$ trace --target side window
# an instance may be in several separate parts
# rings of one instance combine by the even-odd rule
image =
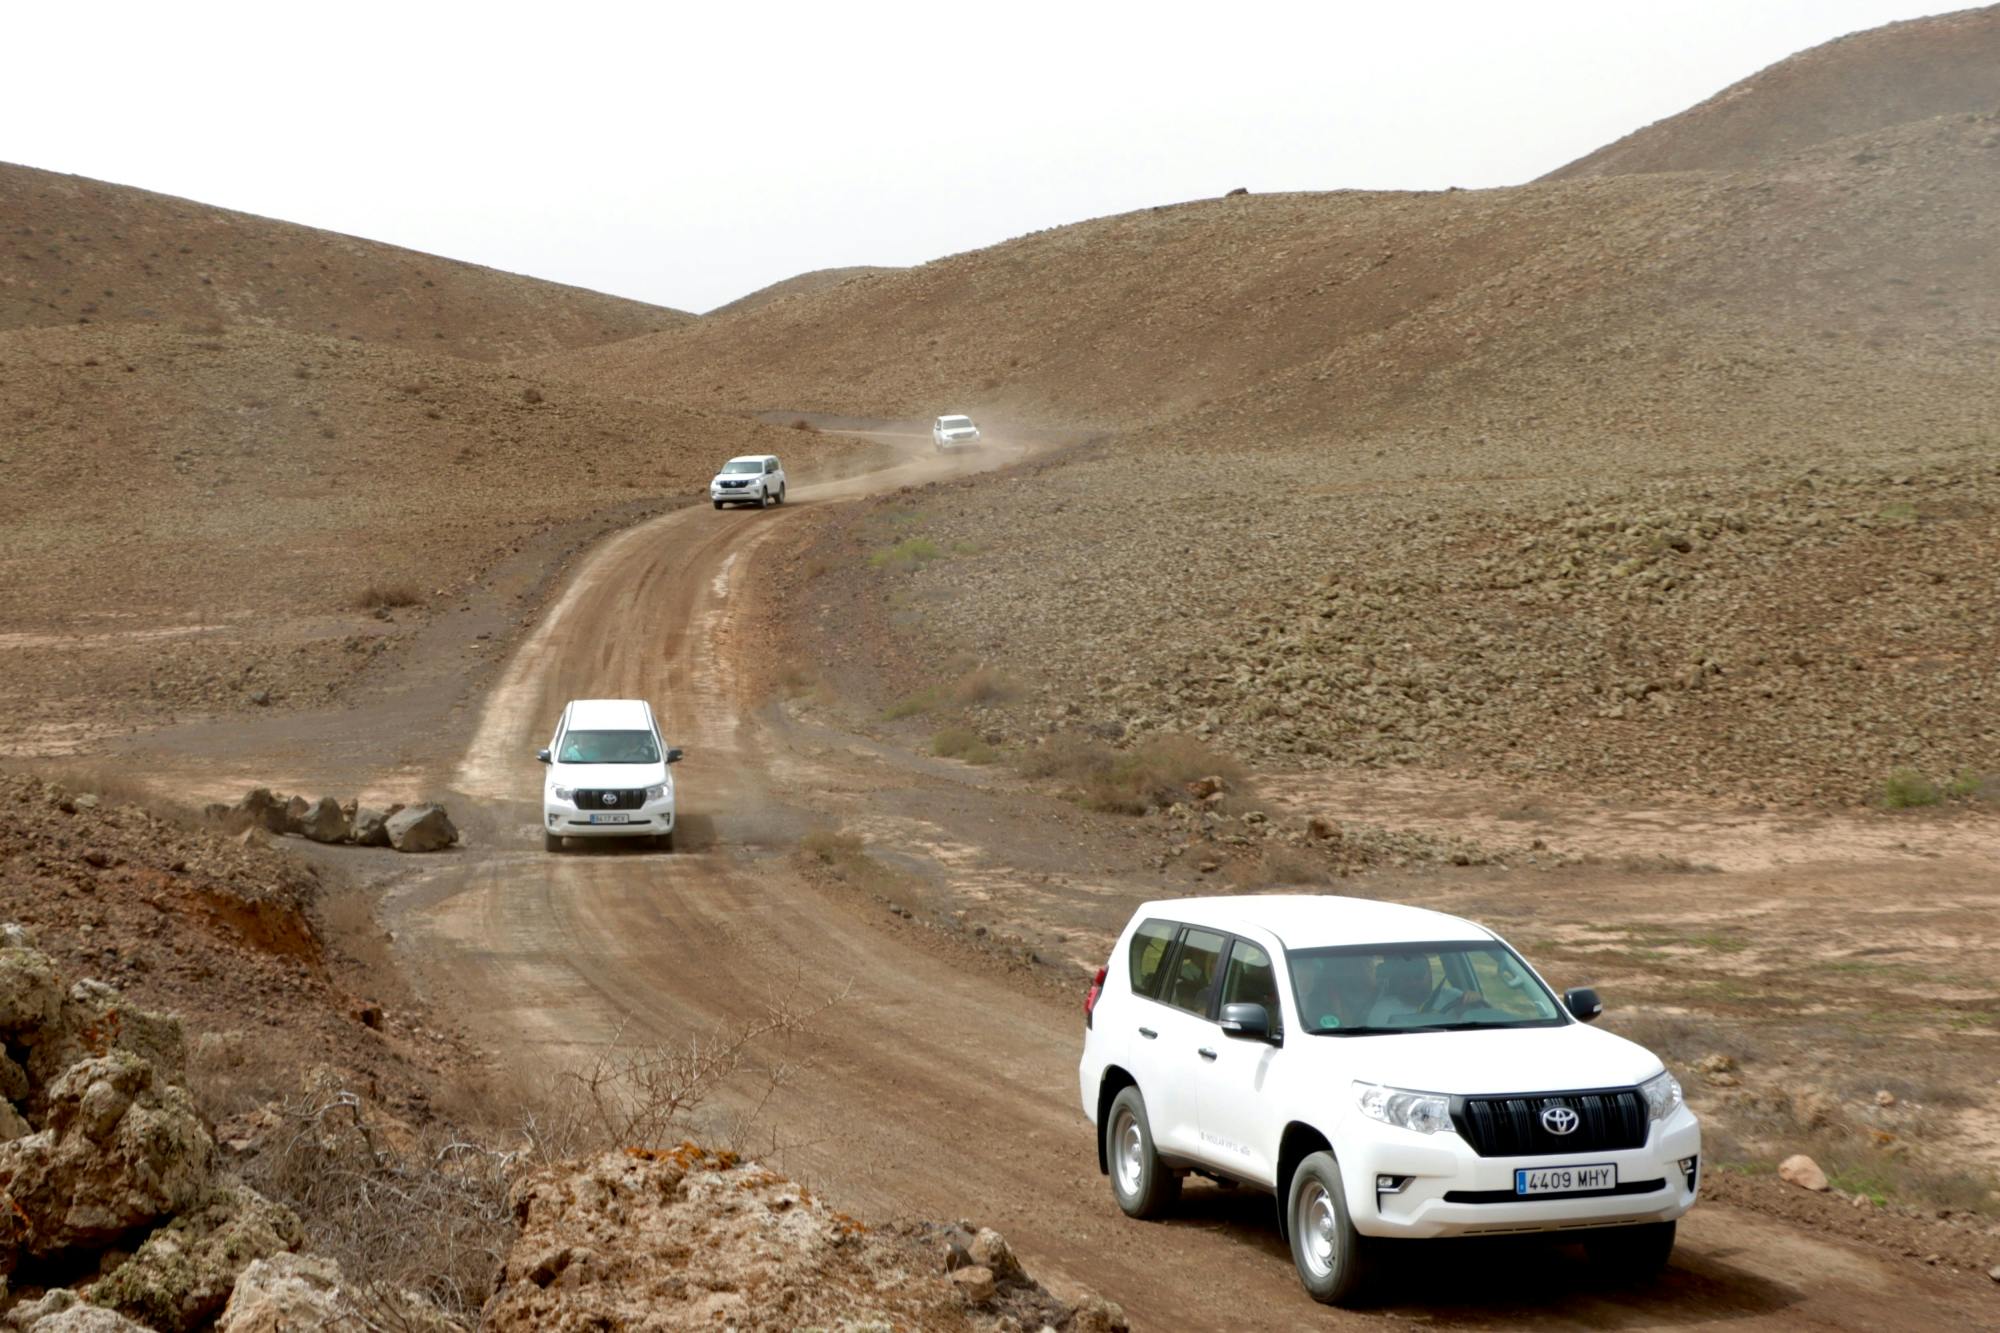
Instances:
[[[1275,976],[1270,958],[1266,951],[1254,943],[1239,939],[1233,944],[1224,980],[1222,1004],[1249,1003],[1265,1006],[1274,1028],[1281,1018]]]
[[[1185,934],[1175,959],[1165,996],[1166,1003],[1199,1015],[1207,1015],[1213,995],[1224,939],[1221,934],[1190,928]]]
[[[1150,918],[1139,926],[1131,942],[1129,971],[1131,988],[1134,994],[1146,998],[1156,998],[1165,972],[1165,966],[1178,926],[1174,923]]]
[[[779,464],[773,460],[766,463],[765,470],[767,474],[776,474]]]

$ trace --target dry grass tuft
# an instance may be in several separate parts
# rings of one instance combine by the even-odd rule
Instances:
[[[1086,736],[1069,733],[1052,737],[1023,755],[1020,766],[1025,777],[1061,779],[1073,785],[1081,802],[1092,809],[1136,815],[1186,798],[1188,785],[1203,777],[1221,777],[1231,790],[1241,791],[1247,775],[1241,764],[1193,737],[1175,734],[1153,737],[1124,752]]]
[[[396,608],[415,606],[422,603],[422,594],[415,584],[405,581],[390,582],[371,582],[356,596],[355,605],[361,609]]]

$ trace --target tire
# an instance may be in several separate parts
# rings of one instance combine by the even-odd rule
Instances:
[[[670,831],[664,834],[654,835],[653,842],[655,849],[666,852],[672,852],[674,848],[674,833]]]
[[[1106,1154],[1115,1201],[1128,1216],[1140,1219],[1154,1219],[1165,1215],[1179,1199],[1182,1177],[1162,1163],[1156,1153],[1142,1095],[1136,1087],[1126,1087],[1114,1099],[1105,1118]]]
[[[773,505],[774,499],[771,492],[766,488],[760,494],[759,507],[767,509]]]
[[[563,839],[559,834],[544,832],[544,848],[546,852],[554,853],[562,851],[563,846]]]
[[[714,509],[718,511],[722,510],[725,506],[723,501],[719,500],[714,500],[713,505]]]
[[[1349,1216],[1340,1168],[1332,1153],[1322,1151],[1309,1154],[1295,1170],[1287,1191],[1287,1227],[1296,1271],[1309,1294],[1322,1304],[1351,1305],[1364,1290],[1369,1274],[1372,1243],[1356,1231]]]
[[[1617,1281],[1632,1283],[1643,1282],[1656,1276],[1666,1267],[1675,1244],[1676,1222],[1669,1221],[1606,1229],[1586,1234],[1584,1240],[1586,1254],[1593,1264]]]
[[[777,497],[777,504],[782,506],[786,500],[786,488],[784,484],[781,484]]]

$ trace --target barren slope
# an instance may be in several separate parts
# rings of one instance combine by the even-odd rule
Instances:
[[[861,277],[902,272],[899,268],[863,265],[814,270],[774,283],[707,312],[706,317],[722,316],[742,312],[795,296],[837,286]]]
[[[133,188],[9,164],[0,166],[0,329],[140,321],[178,328],[218,323],[247,324],[493,360],[613,341],[688,321],[682,312]]]
[[[476,576],[516,552],[542,547],[538,568],[588,534],[574,526],[588,518],[617,522],[695,499],[720,458],[782,447],[796,476],[852,447],[851,441],[598,394],[452,358],[245,326],[210,336],[151,326],[95,326],[0,333],[0,469],[8,477],[0,508],[0,709],[17,722],[10,751],[57,752],[83,736],[162,716],[320,702],[372,659],[401,645],[410,626],[457,605]],[[374,615],[363,597],[371,587],[399,606]]]
[[[1957,113],[1991,111],[2000,106],[2000,5],[1917,19],[1842,37],[1784,60],[1728,88],[1694,108],[1644,128],[1555,171],[1545,179],[1701,169],[1744,169],[1763,165],[1805,147],[1914,120]]]

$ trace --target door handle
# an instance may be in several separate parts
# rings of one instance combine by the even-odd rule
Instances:
[[[1217,1053],[1213,1048],[1198,1048],[1198,1053],[1200,1057],[1207,1061],[1213,1061],[1218,1058]]]
[[[1140,1035],[1145,1038],[1150,1040],[1156,1038],[1158,1034],[1155,1030],[1142,1026],[1137,1029]]]

